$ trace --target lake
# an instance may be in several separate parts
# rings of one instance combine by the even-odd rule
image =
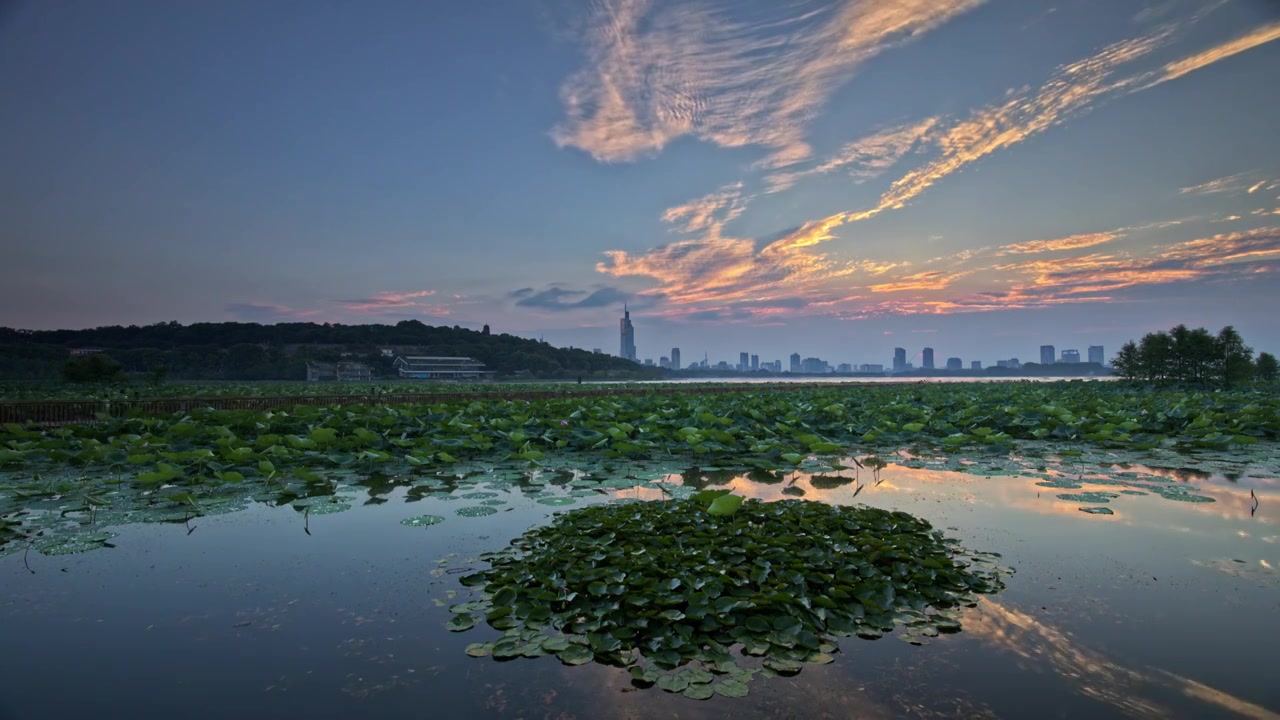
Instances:
[[[343,481],[349,510],[323,514],[249,501],[243,510],[180,522],[121,524],[109,547],[66,556],[17,551],[0,558],[0,625],[4,639],[0,715],[5,720],[79,716],[208,718],[349,717],[640,718],[656,717],[935,718],[1280,718],[1280,687],[1273,679],[1280,656],[1280,465],[1275,448],[1266,448],[1252,465],[1226,470],[1214,459],[1157,457],[1166,469],[1127,464],[1103,468],[1066,459],[1023,463],[1012,470],[925,462],[902,454],[876,475],[865,469],[829,475],[629,470],[626,463],[582,472],[525,476],[474,465],[461,478]],[[593,664],[569,668],[552,657],[501,662],[465,655],[466,645],[500,634],[483,626],[459,634],[445,630],[450,606],[467,595],[457,578],[480,567],[479,553],[501,549],[525,530],[567,509],[537,501],[570,497],[576,505],[664,498],[662,486],[718,487],[767,501],[797,498],[902,510],[925,519],[969,548],[1000,553],[1016,573],[962,616],[963,631],[915,647],[890,634],[879,640],[842,638],[833,664],[807,666],[795,677],[759,678],[747,697],[695,701],[654,688],[636,689],[625,670]],[[430,527],[407,527],[400,520],[427,513],[446,518]],[[1112,493],[1091,504],[1058,497],[1089,491]],[[636,477],[633,487],[604,487],[593,479]],[[494,514],[465,518],[462,507],[493,508]],[[1111,515],[1081,513],[1085,506],[1106,507]]]

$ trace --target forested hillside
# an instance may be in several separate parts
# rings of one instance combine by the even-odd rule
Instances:
[[[576,349],[560,348],[535,340],[458,327],[429,326],[413,319],[392,325],[338,325],[307,323],[258,324],[230,322],[183,325],[173,322],[142,326],[112,326],[81,330],[30,331],[0,328],[0,380],[60,380],[72,349],[98,349],[120,363],[126,373],[164,373],[174,379],[303,380],[307,360],[333,361],[338,359],[369,362],[376,375],[393,376],[392,362],[379,351],[387,347],[403,353],[475,357],[500,374],[526,373],[539,378],[572,377],[655,377],[658,371],[612,356]]]

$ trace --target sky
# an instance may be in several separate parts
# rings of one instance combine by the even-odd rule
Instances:
[[[1106,348],[1179,323],[1216,329],[1232,323],[1257,350],[1280,350],[1280,2],[1269,0],[512,0],[508,2],[324,1],[0,0],[0,325],[33,329],[201,321],[393,323],[408,319],[544,338],[557,345],[619,351],[618,317],[630,307],[639,357],[730,360],[743,351],[784,361],[793,352],[852,364],[890,362],[894,346],[969,360],[1038,359],[1038,346]]]

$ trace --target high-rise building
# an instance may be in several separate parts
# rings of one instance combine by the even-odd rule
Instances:
[[[1066,363],[1080,363],[1080,355],[1077,349],[1064,349],[1061,353],[1061,362]]]
[[[760,370],[759,356],[755,354],[751,354],[751,368],[752,372]]]
[[[880,373],[884,372],[884,366],[881,364],[863,364],[859,366],[859,371],[863,373]]]
[[[671,362],[669,357],[665,356],[661,356],[659,360],[659,364],[661,368],[671,369]]]
[[[1007,361],[1008,363],[1007,367],[1011,368],[1016,369],[1020,368],[1021,364],[1019,358],[1011,358]]]
[[[971,361],[970,370],[982,370],[982,362],[978,360],[973,360],[975,361]]]
[[[799,373],[801,370],[801,357],[799,353],[793,353],[790,357],[790,372],[795,373]]]
[[[935,369],[934,356],[934,352],[933,348],[923,348],[922,357],[922,368],[927,370],[930,369]]]
[[[905,348],[894,348],[894,354],[892,366],[894,372],[902,372],[906,367],[906,353]]]
[[[634,338],[634,328],[629,317],[629,311],[624,303],[624,316],[620,321],[620,357],[630,360],[634,362],[637,360]]]
[[[946,369],[949,371],[958,371],[963,369],[963,363],[961,358],[953,357],[946,360]]]
[[[646,358],[644,361],[644,365],[650,367],[655,366],[654,362],[652,358]]]
[[[1052,345],[1042,345],[1040,348],[1040,363],[1046,365],[1055,363],[1055,347]]]
[[[738,368],[739,371],[746,371],[750,369],[750,359],[749,353],[745,352],[740,353]]]
[[[681,370],[681,355],[679,347],[674,347],[671,352],[671,366],[673,370]]]
[[[840,373],[849,373],[853,372],[853,366],[849,363],[840,363],[837,367],[836,371]]]
[[[1092,363],[1096,363],[1100,365],[1105,365],[1105,357],[1103,345],[1093,345],[1088,347],[1088,362]]]

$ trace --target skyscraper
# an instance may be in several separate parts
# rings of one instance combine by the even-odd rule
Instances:
[[[624,316],[620,321],[620,357],[630,360],[634,362],[637,360],[634,338],[634,329],[629,317],[629,312],[624,303]]]
[[[801,369],[801,357],[799,353],[793,353],[790,357],[790,372],[795,373],[799,373]]]
[[[970,365],[971,370],[982,370],[982,362],[977,360],[973,360],[975,361],[971,361],[971,367]]]
[[[738,370],[745,371],[749,369],[749,353],[745,352],[741,352],[738,366]]]
[[[894,348],[894,354],[892,367],[894,372],[900,372],[906,369],[906,355],[905,348]]]
[[[1074,349],[1064,349],[1061,354],[1061,361],[1064,363],[1080,363],[1080,356],[1078,350]]]
[[[923,369],[935,369],[934,356],[934,352],[933,348],[923,348],[922,357],[922,365]]]
[[[1088,362],[1092,363],[1096,363],[1100,365],[1105,365],[1105,356],[1103,346],[1099,345],[1088,346]]]
[[[1040,348],[1040,364],[1053,364],[1055,361],[1055,347],[1052,345],[1042,345]]]
[[[753,372],[759,370],[759,356],[754,353],[751,357],[751,368],[750,368]]]
[[[671,351],[671,368],[674,370],[681,370],[681,355],[679,347],[673,347]]]

